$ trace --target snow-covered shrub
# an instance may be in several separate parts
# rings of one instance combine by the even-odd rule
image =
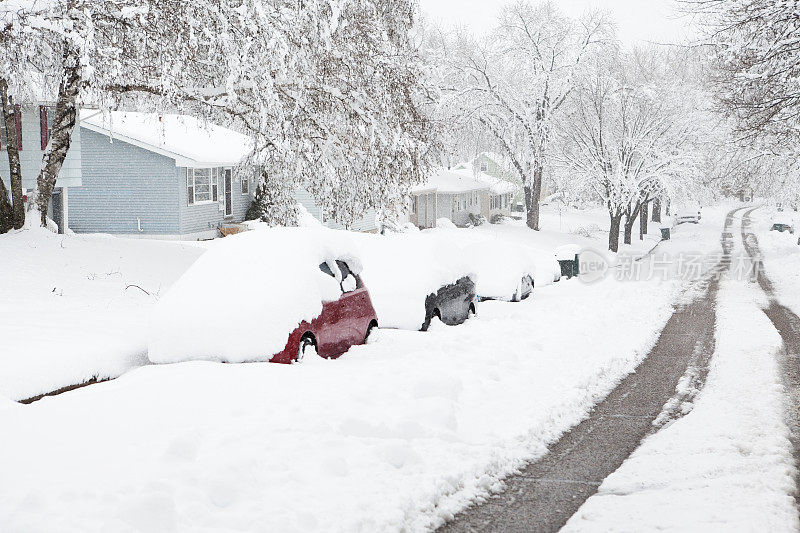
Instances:
[[[256,188],[253,201],[246,212],[245,220],[259,220],[273,226],[281,225],[290,226],[297,226],[299,213],[297,205],[291,196],[291,192],[285,187],[272,184],[263,179]]]
[[[469,217],[470,225],[473,226],[478,226],[482,225],[486,223],[486,219],[483,215],[479,214],[469,213]]]
[[[584,226],[580,226],[571,231],[572,234],[588,238],[594,238],[598,234],[602,233],[604,231],[596,224],[589,224]]]

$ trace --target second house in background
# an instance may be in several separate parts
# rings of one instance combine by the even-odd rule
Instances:
[[[113,112],[109,114],[85,110],[81,113],[82,187],[73,189],[70,199],[70,229],[80,233],[95,232],[159,238],[192,239],[212,238],[219,235],[219,229],[227,224],[242,221],[251,201],[252,177],[234,173],[233,169],[250,151],[251,141],[247,136],[188,116],[129,112]]]

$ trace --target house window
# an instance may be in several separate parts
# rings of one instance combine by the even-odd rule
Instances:
[[[186,180],[188,204],[191,205],[208,202],[215,201],[218,194],[218,188],[216,182],[212,178],[212,169],[208,168],[204,169],[186,169]]]
[[[189,169],[183,168],[181,170],[183,175],[186,182],[187,192],[188,205],[194,204],[194,187],[192,178]]]
[[[218,201],[219,181],[220,169],[214,168],[212,172],[213,173],[212,180],[212,201]]]
[[[248,194],[249,192],[249,181],[248,177],[243,175],[241,178],[241,193],[244,194]]]
[[[487,172],[488,168],[488,166],[486,162],[484,161],[480,163],[480,171],[483,172]]]
[[[412,213],[416,215],[417,213],[418,215],[418,197],[413,195],[412,200]]]

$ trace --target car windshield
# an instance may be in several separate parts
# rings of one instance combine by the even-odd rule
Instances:
[[[346,262],[337,259],[336,263],[341,273],[341,280],[340,287],[343,292],[350,292],[362,287],[362,283],[359,276],[353,274]],[[336,277],[327,262],[324,262],[319,265],[320,270],[331,277]]]
[[[352,272],[347,264],[344,261],[338,260],[336,262],[342,274],[342,281],[341,285],[343,292],[350,292],[361,287],[360,278],[354,274]]]

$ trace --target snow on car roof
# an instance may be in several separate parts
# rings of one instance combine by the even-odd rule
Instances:
[[[93,110],[81,110],[81,126],[99,132],[175,159],[178,166],[206,167],[236,165],[252,151],[252,140],[247,136],[229,129],[187,115],[132,112],[123,111],[105,112]]]
[[[532,255],[525,249],[507,241],[491,239],[485,239],[471,243],[464,247],[464,254],[470,266],[475,272],[476,291],[479,296],[484,297],[502,298],[513,296],[522,278],[527,275],[534,277],[536,268]]]
[[[471,176],[442,168],[439,168],[425,183],[412,188],[412,191],[419,192],[434,189],[441,193],[458,193],[481,190],[485,190],[491,188],[487,184],[477,180]]]
[[[357,275],[362,268],[354,249],[344,233],[322,228],[260,228],[213,242],[211,248],[199,258],[156,304],[150,319],[148,348],[150,361],[164,363],[198,359],[231,362],[267,360],[284,349],[290,333],[304,320],[309,322],[320,314],[323,301],[334,301],[342,294],[338,281],[320,270],[319,265],[325,261],[338,278],[342,277],[335,260],[344,260]]]

